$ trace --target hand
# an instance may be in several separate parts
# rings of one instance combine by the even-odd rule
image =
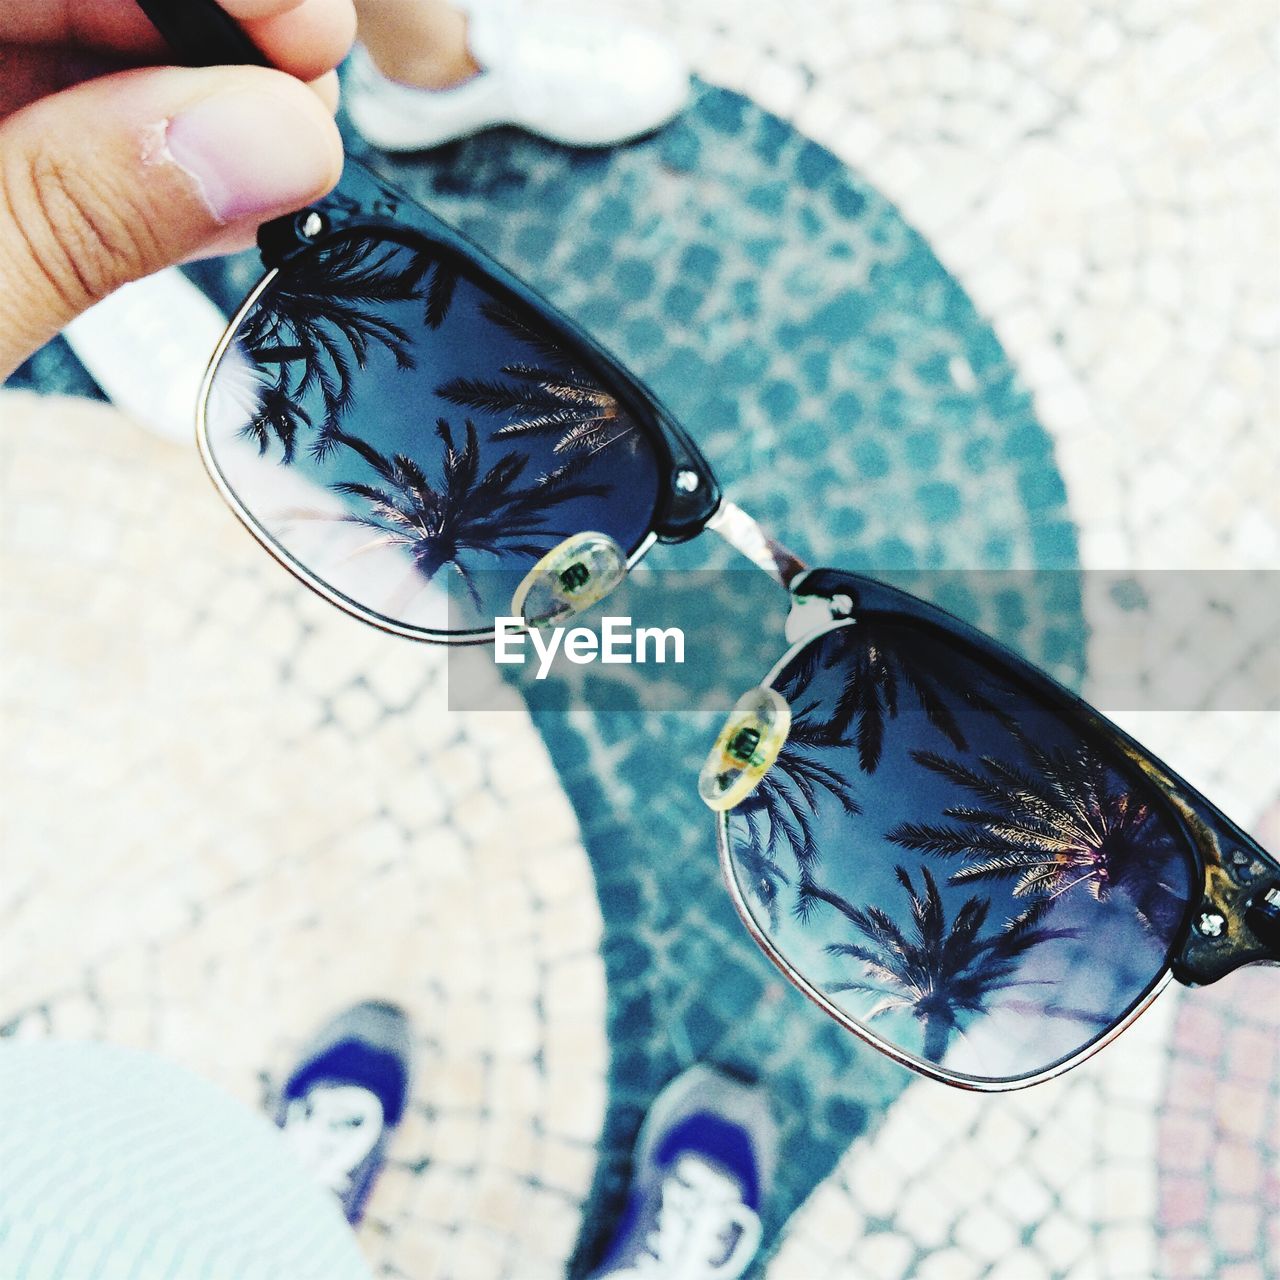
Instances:
[[[166,47],[132,0],[0,0],[0,380],[80,312],[121,285],[179,261],[247,246],[259,223],[309,204],[332,188],[341,172],[342,146],[331,116],[336,99],[335,68],[355,35],[351,0],[221,0],[279,71],[248,67],[168,68]]]

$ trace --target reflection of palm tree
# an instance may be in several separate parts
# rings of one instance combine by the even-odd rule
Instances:
[[[413,560],[417,581],[429,581],[447,565],[456,570],[475,605],[481,606],[480,594],[462,557],[467,554],[495,556],[542,555],[551,539],[576,531],[547,525],[557,505],[580,498],[603,496],[607,486],[582,482],[567,466],[526,485],[519,484],[528,459],[507,454],[482,473],[476,428],[470,420],[465,423],[466,443],[458,449],[447,421],[440,419],[435,430],[444,446],[441,485],[433,485],[418,462],[399,454],[388,457],[355,436],[339,433],[336,441],[357,453],[383,483],[344,481],[331,486],[336,493],[368,503],[367,509],[334,516],[313,512],[292,512],[294,518],[331,519],[373,530],[377,535],[353,554],[389,547],[405,550]]]
[[[438,394],[456,405],[510,419],[495,434],[495,438],[558,435],[553,451],[560,453],[582,450],[594,453],[627,437],[636,442],[636,427],[616,397],[599,385],[591,376],[575,371],[572,354],[557,343],[553,336],[511,307],[490,303],[481,308],[485,315],[539,355],[540,363],[511,361],[500,368],[508,381],[479,378],[455,378],[438,388]]]
[[[907,1012],[923,1025],[923,1057],[940,1063],[963,1014],[984,1014],[993,995],[1016,988],[1046,984],[1014,977],[1020,959],[1033,947],[1054,939],[1074,936],[1074,930],[1041,928],[1038,923],[1048,904],[1040,903],[1008,921],[998,934],[980,937],[990,909],[990,900],[974,897],[966,899],[949,925],[937,884],[927,868],[922,868],[923,892],[917,891],[907,871],[899,865],[894,872],[907,893],[910,909],[909,934],[892,914],[874,905],[859,910],[841,896],[811,883],[803,889],[806,916],[812,911],[812,899],[834,906],[867,941],[829,944],[827,954],[859,961],[866,977],[827,984],[831,992],[857,992],[878,997],[873,1006],[864,1016],[868,1021],[892,1012]]]
[[[909,691],[930,724],[961,751],[968,745],[948,696],[978,710],[994,710],[989,700],[976,688],[972,665],[957,670],[957,655],[951,643],[919,628],[871,618],[834,630],[810,646],[811,652],[795,672],[799,684],[808,685],[823,670],[837,670],[842,682],[828,723],[832,733],[844,738],[853,728],[861,767],[873,773],[882,757],[886,723],[899,715],[903,689]]]
[[[415,285],[422,286],[425,282],[425,302],[424,321],[429,328],[437,330],[443,325],[452,304],[460,277],[457,267],[450,261],[440,256],[438,250],[433,248],[413,250],[410,269],[414,274]]]
[[[768,914],[771,926],[776,930],[779,924],[778,898],[782,886],[790,884],[790,878],[771,854],[771,849],[760,841],[753,827],[748,826],[748,841],[733,848],[733,862],[744,873],[737,878],[744,887],[748,889]],[[741,811],[740,807],[730,817],[731,822],[736,820]]]
[[[310,428],[313,424],[312,419],[286,384],[282,373],[281,382],[260,390],[252,422],[244,431],[258,440],[260,452],[265,452],[269,438],[273,436],[282,443],[285,462],[292,461],[299,432],[305,427]]]
[[[572,364],[572,357],[548,326],[531,312],[513,303],[491,301],[483,304],[480,309],[483,315],[535,354],[541,361],[552,364]]]
[[[979,806],[955,805],[942,811],[954,824],[902,823],[887,835],[898,846],[934,855],[966,859],[967,864],[950,877],[956,883],[1015,879],[1014,894],[1055,899],[1081,884],[1100,902],[1119,887],[1127,891],[1144,923],[1161,933],[1175,926],[1183,908],[1183,894],[1160,878],[1173,851],[1168,836],[1151,807],[1133,793],[1096,753],[1083,744],[1071,751],[1042,749],[1019,732],[1017,738],[1027,755],[1030,769],[982,755],[977,768],[928,752],[912,752],[917,763],[976,796]]]
[[[416,298],[420,273],[400,246],[370,237],[351,236],[294,258],[280,273],[249,314],[239,339],[253,363],[276,371],[262,395],[261,404],[243,430],[264,453],[273,439],[279,441],[285,462],[293,461],[301,425],[314,425],[302,406],[307,395],[318,390],[323,410],[311,451],[321,459],[337,445],[342,417],[353,406],[353,368],[363,368],[376,347],[388,350],[401,370],[413,368],[410,336],[382,313],[387,306]]]
[[[853,796],[847,775],[814,756],[825,748],[842,748],[849,745],[835,736],[827,726],[813,722],[810,708],[795,714],[786,741],[772,766],[753,792],[736,809],[745,821],[748,849],[773,859],[784,845],[794,857],[804,881],[819,863],[819,849],[813,824],[820,790],[835,798],[847,815],[858,815],[862,809]]]

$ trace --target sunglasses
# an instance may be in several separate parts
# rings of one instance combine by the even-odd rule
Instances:
[[[771,577],[790,599],[785,654],[733,707],[697,782],[714,814],[723,874],[745,926],[781,972],[839,1023],[909,1068],[956,1086],[993,1091],[1035,1084],[1075,1066],[1130,1025],[1170,980],[1203,985],[1246,963],[1280,961],[1280,864],[1213,805],[1105,717],[1013,652],[937,607],[858,573],[807,567],[724,495],[695,444],[653,395],[572,322],[446,224],[351,160],[338,191],[314,207],[263,227],[258,238],[266,273],[235,316],[212,358],[197,408],[199,448],[216,486],[259,543],[309,587],[352,615],[399,636],[452,644],[490,640],[498,617],[518,616],[529,629],[559,624],[603,600],[656,544],[685,542],[710,529]],[[201,62],[262,60],[219,15],[201,26],[205,5],[169,5],[143,4],[178,50]]]

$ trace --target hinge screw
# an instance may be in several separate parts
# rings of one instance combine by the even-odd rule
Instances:
[[[325,219],[318,211],[312,210],[300,216],[298,230],[301,237],[307,240],[315,240],[325,229]]]
[[[696,472],[686,469],[682,469],[676,473],[674,480],[674,486],[679,493],[689,494],[695,492],[700,486],[700,478]]]
[[[1224,935],[1226,927],[1226,920],[1221,913],[1214,911],[1201,912],[1196,924],[1197,931],[1208,938],[1219,938]]]

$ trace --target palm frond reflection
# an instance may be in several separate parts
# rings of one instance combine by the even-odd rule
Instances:
[[[835,908],[854,928],[862,940],[827,944],[828,956],[854,961],[861,966],[861,977],[835,979],[826,985],[832,993],[855,993],[872,997],[872,1005],[861,1016],[870,1021],[896,1013],[906,1013],[921,1024],[925,1059],[940,1063],[955,1033],[961,1030],[965,1015],[985,1014],[995,997],[1015,989],[1053,985],[1047,980],[1018,977],[1019,963],[1030,949],[1056,939],[1075,937],[1075,930],[1042,928],[1047,903],[1039,903],[1007,921],[999,931],[982,936],[991,905],[987,898],[967,897],[949,921],[937,883],[927,868],[921,868],[922,887],[917,889],[905,867],[897,866],[894,874],[908,897],[909,919],[900,926],[897,913],[874,904],[859,908],[843,897],[812,882],[802,887],[802,912],[811,916],[819,902]]]
[[[926,631],[902,628],[870,618],[833,630],[800,659],[790,676],[797,694],[824,672],[838,672],[841,685],[828,713],[827,728],[840,739],[852,733],[862,771],[873,774],[883,758],[887,726],[901,714],[905,695],[909,695],[931,726],[957,750],[966,750],[968,745],[960,714],[963,709],[995,712],[995,708],[970,671],[958,668],[950,645]]]
[[[506,453],[485,470],[474,422],[465,421],[465,442],[456,445],[451,425],[441,417],[434,430],[442,445],[440,482],[434,484],[420,464],[404,454],[384,454],[362,439],[339,431],[334,442],[357,454],[374,474],[376,481],[344,480],[328,486],[335,493],[364,505],[344,513],[298,510],[289,513],[290,518],[334,521],[367,529],[376,535],[351,554],[358,555],[390,547],[409,555],[419,587],[427,585],[447,566],[456,573],[477,609],[482,604],[473,576],[475,558],[520,555],[538,557],[557,539],[575,531],[554,525],[556,505],[578,498],[602,496],[608,487],[585,481],[568,466],[526,482],[523,478],[529,459]]]
[[[795,712],[789,734],[772,767],[756,788],[735,810],[745,830],[745,839],[738,856],[759,859],[762,867],[774,865],[781,854],[788,853],[795,861],[802,883],[813,874],[819,864],[821,843],[815,825],[823,793],[836,801],[842,814],[852,816],[863,812],[855,797],[848,774],[821,759],[818,754],[833,747],[848,746],[831,729],[813,717],[811,708]],[[776,894],[776,885],[772,894],[765,890],[771,902]]]
[[[1169,834],[1150,806],[1125,784],[1096,752],[1082,744],[1073,749],[1044,749],[1015,733],[1027,758],[1026,767],[983,754],[975,767],[925,750],[911,753],[917,764],[974,796],[978,804],[950,805],[941,812],[951,823],[903,822],[887,834],[897,846],[941,858],[958,858],[966,864],[950,876],[954,884],[1012,880],[1014,895],[1053,901],[1077,890],[1105,902],[1118,890],[1125,892],[1143,924],[1162,935],[1176,924],[1184,904],[1182,890],[1162,878],[1172,852]]]
[[[596,452],[624,441],[638,442],[638,429],[617,397],[576,366],[581,363],[543,327],[534,325],[514,308],[491,303],[481,309],[486,316],[539,356],[539,363],[511,360],[499,369],[504,379],[456,377],[439,386],[436,393],[454,405],[507,420],[495,433],[495,438],[555,437],[554,453]]]
[[[400,246],[369,238],[342,238],[318,251],[302,255],[274,280],[244,323],[240,337],[243,349],[260,369],[263,382],[260,405],[241,430],[264,454],[274,441],[281,449],[281,462],[292,463],[304,428],[314,429],[311,452],[321,460],[337,446],[342,420],[354,404],[356,369],[364,369],[376,348],[388,351],[402,372],[414,367],[410,334],[384,314],[389,305],[418,298],[422,273]],[[320,413],[313,416],[302,407],[309,395],[318,394]]]

